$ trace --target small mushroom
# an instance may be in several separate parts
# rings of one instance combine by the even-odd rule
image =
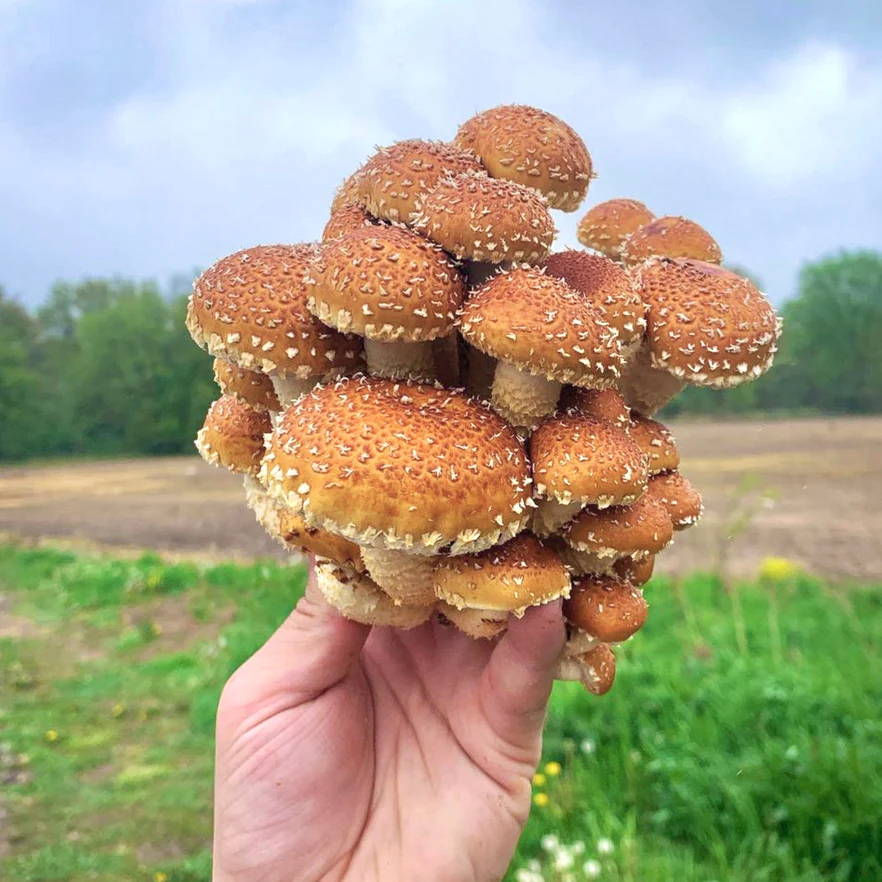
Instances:
[[[680,455],[674,438],[670,430],[659,421],[646,417],[634,412],[630,422],[630,433],[631,437],[648,457],[649,461],[649,476],[656,475],[662,472],[677,469],[680,462]]]
[[[701,495],[685,477],[677,471],[670,471],[651,477],[647,491],[647,495],[661,502],[667,510],[673,522],[674,529],[678,531],[694,525],[699,521],[703,512],[703,505]]]
[[[195,342],[210,353],[246,369],[265,372],[270,377],[280,404],[285,406],[320,380],[354,370],[361,364],[362,354],[361,340],[327,328],[307,311],[305,275],[315,251],[315,245],[274,245],[249,248],[221,259],[197,278],[188,304],[187,327]]]
[[[478,553],[441,559],[435,569],[434,586],[438,598],[457,610],[475,610],[479,614],[472,618],[443,613],[454,623],[473,636],[493,636],[503,629],[509,613],[520,617],[529,606],[546,603],[559,597],[568,596],[571,577],[555,552],[528,533],[523,533],[504,544]],[[476,621],[483,622],[482,627],[476,627]]]
[[[412,225],[418,216],[426,196],[443,179],[463,173],[486,175],[483,166],[473,154],[443,142],[419,140],[405,140],[380,149],[356,172],[355,201],[375,218]]]
[[[326,601],[346,618],[366,625],[392,627],[405,630],[415,628],[429,620],[434,610],[434,605],[413,605],[397,604],[366,575],[332,561],[316,559],[316,583]]]
[[[533,529],[539,536],[549,536],[589,504],[599,509],[632,504],[644,491],[648,478],[648,457],[623,429],[611,422],[595,419],[575,410],[557,414],[542,421],[529,439],[529,453],[533,468],[534,492],[539,504],[533,519]]]
[[[535,191],[511,181],[490,178],[483,174],[463,174],[441,180],[422,201],[422,209],[414,224],[415,229],[457,258],[480,263],[501,264],[519,262],[537,263],[546,256],[554,238],[555,228],[545,200]]]
[[[273,432],[260,474],[270,493],[285,506],[302,515],[306,523],[346,537],[362,547],[362,557],[375,582],[399,601],[432,595],[432,555],[476,552],[516,536],[527,524],[531,506],[529,463],[515,432],[486,406],[458,392],[425,385],[358,376],[314,389],[286,411]]]
[[[631,422],[631,413],[620,393],[613,389],[594,389],[575,386],[566,386],[562,393],[559,406],[561,411],[575,411],[592,418],[612,423],[630,434]]]
[[[571,625],[602,643],[619,643],[629,638],[643,626],[647,618],[648,606],[641,590],[627,581],[613,576],[591,574],[583,576],[574,582],[570,596],[563,604],[564,616]]]
[[[581,137],[569,126],[554,115],[534,107],[519,105],[503,105],[477,114],[462,125],[453,143],[478,155],[491,177],[509,180],[539,191],[553,208],[569,211],[575,211],[584,199],[593,174],[591,158]]]
[[[264,452],[264,436],[271,431],[270,417],[266,411],[259,411],[235,395],[223,395],[210,406],[203,425],[197,434],[194,444],[205,462],[239,473],[257,475]]]
[[[651,554],[638,559],[628,556],[620,558],[613,564],[612,571],[616,576],[629,582],[636,587],[641,587],[650,581],[654,571],[655,555]]]
[[[221,358],[215,358],[213,363],[214,377],[222,393],[233,395],[251,405],[255,410],[275,412],[280,411],[280,405],[269,376],[259,371],[247,370]]]
[[[465,295],[465,281],[458,268],[440,248],[405,228],[384,225],[353,229],[338,239],[324,243],[315,253],[306,282],[308,307],[320,321],[342,332],[353,333],[363,336],[369,372],[375,376],[434,378],[436,374],[432,341],[453,333],[455,317]]]
[[[628,556],[638,560],[661,551],[671,542],[673,534],[672,520],[663,504],[645,493],[629,506],[613,506],[602,510],[592,507],[585,508],[562,528],[561,534],[572,552],[566,561],[579,572],[598,573],[608,572],[617,559]]]
[[[593,206],[578,223],[577,238],[585,246],[615,260],[620,260],[622,247],[627,238],[638,229],[654,219],[653,213],[640,201],[626,198],[616,198]]]
[[[616,660],[612,649],[604,644],[599,644],[580,654],[564,653],[559,661],[554,677],[559,680],[580,682],[589,693],[599,696],[606,694],[614,684],[616,669]]]
[[[627,265],[636,265],[653,256],[676,258],[687,258],[719,264],[722,258],[719,246],[710,234],[698,224],[686,218],[677,216],[664,216],[652,220],[635,230],[625,241],[622,247],[622,258]]]
[[[518,267],[499,273],[471,294],[461,312],[459,323],[461,333],[469,344],[498,359],[491,395],[492,406],[513,425],[531,428],[543,417],[554,411],[564,383],[600,388],[614,385],[622,363],[621,345],[617,336],[594,307],[564,282],[532,267]]]

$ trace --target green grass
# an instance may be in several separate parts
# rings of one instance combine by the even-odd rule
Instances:
[[[876,880],[882,878],[882,594],[879,586],[836,590],[783,568],[784,578],[740,586],[737,595],[727,594],[712,577],[696,576],[677,583],[659,579],[649,587],[652,615],[640,637],[622,649],[617,687],[605,699],[591,699],[573,684],[557,684],[546,736],[545,761],[553,764],[535,786],[538,799],[509,878],[582,882],[585,863],[603,879],[660,882],[670,880]],[[225,676],[252,652],[288,611],[302,590],[303,570],[268,562],[250,566],[167,564],[154,555],[126,561],[40,549],[0,547],[0,586],[21,636],[0,638],[0,782],[11,854],[0,865],[0,877],[30,882],[53,880],[167,879],[176,882],[208,879],[213,713]]]

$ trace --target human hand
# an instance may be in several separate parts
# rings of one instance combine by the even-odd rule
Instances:
[[[218,708],[215,801],[214,882],[290,882],[431,880],[435,882],[488,882],[503,877],[530,809],[531,778],[540,757],[542,731],[553,672],[565,638],[559,601],[529,609],[523,619],[514,619],[501,641],[474,640],[434,620],[410,631],[366,627],[344,619],[320,596],[312,566],[305,596],[275,634],[228,680]]]

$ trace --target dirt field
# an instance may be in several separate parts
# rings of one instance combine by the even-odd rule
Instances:
[[[722,555],[734,573],[749,574],[766,555],[787,557],[822,575],[845,579],[882,580],[882,418],[766,422],[686,423],[673,426],[683,457],[683,470],[704,493],[707,513],[700,526],[679,536],[659,567],[668,572],[710,565]],[[197,456],[0,468],[0,532],[32,538],[49,538],[128,549],[152,548],[203,557],[245,557],[283,554],[261,531],[244,505],[240,478],[205,465]]]

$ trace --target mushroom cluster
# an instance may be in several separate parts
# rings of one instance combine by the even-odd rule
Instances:
[[[251,247],[221,259],[195,281],[186,321],[194,341],[215,357],[215,375],[223,395],[211,406],[195,444],[207,462],[244,474],[246,500],[262,527],[289,550],[315,554],[318,589],[342,615],[368,625],[415,628],[434,617],[476,639],[495,639],[530,606],[562,598],[568,636],[557,673],[603,695],[614,683],[616,647],[645,623],[648,607],[643,591],[658,553],[702,515],[701,497],[680,471],[676,441],[652,415],[686,384],[726,388],[752,380],[770,368],[780,327],[771,305],[750,281],[720,266],[721,250],[707,231],[685,217],[656,217],[636,199],[616,199],[591,207],[578,226],[578,239],[588,249],[551,252],[555,231],[551,210],[576,211],[595,172],[585,143],[563,120],[536,108],[510,104],[479,113],[463,124],[450,143],[408,139],[378,150],[338,188],[320,242]]]

